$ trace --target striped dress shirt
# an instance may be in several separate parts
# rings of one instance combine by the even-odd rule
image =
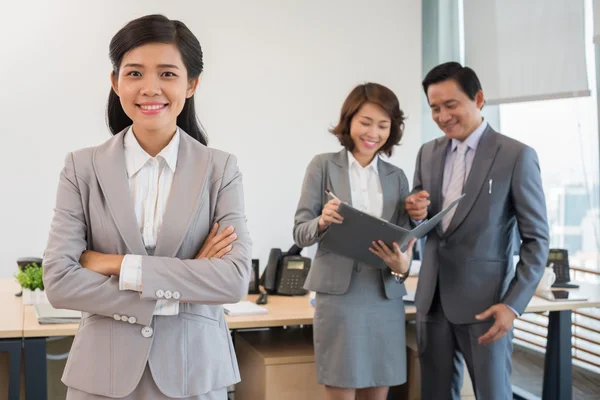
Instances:
[[[151,156],[140,146],[130,127],[124,138],[125,158],[130,193],[133,201],[136,218],[145,247],[149,255],[153,255],[156,247],[156,243],[176,169],[180,138],[179,128],[168,145],[155,157]],[[122,261],[119,284],[120,290],[142,291],[142,274],[143,268],[141,255],[126,255]],[[154,315],[177,315],[179,311],[179,301],[159,299],[156,304]]]

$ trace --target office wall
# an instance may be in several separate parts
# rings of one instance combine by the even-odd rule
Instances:
[[[183,20],[199,38],[205,54],[205,69],[197,96],[199,116],[208,133],[211,146],[236,154],[244,177],[247,216],[254,243],[253,257],[260,258],[263,269],[271,247],[288,248],[292,243],[293,217],[305,169],[313,154],[337,150],[340,146],[327,130],[336,120],[343,100],[354,85],[366,81],[375,81],[386,85],[396,92],[408,117],[405,138],[391,159],[412,178],[415,155],[420,143],[421,15],[420,1],[410,0],[340,0],[172,1],[130,1],[25,0],[1,2],[3,22],[0,26],[0,89],[0,129],[2,141],[0,160],[1,187],[0,226],[0,278],[13,275],[17,256],[42,256],[52,215],[58,178],[66,153],[77,148],[96,145],[109,138],[103,115],[109,84],[108,44],[114,33],[129,20],[150,13],[162,13],[171,18]]]

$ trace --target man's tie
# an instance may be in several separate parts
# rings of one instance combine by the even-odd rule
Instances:
[[[466,177],[466,153],[469,149],[467,144],[463,142],[456,147],[455,152],[456,152],[452,168],[451,177],[444,197],[443,208],[444,209],[454,200],[459,197],[462,193]],[[457,205],[442,217],[442,228],[445,233],[456,211]]]

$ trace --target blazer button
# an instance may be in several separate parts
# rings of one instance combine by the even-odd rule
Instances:
[[[444,240],[440,241],[439,245],[441,248],[445,248],[446,246],[446,242],[447,241]]]
[[[164,298],[167,299],[171,299],[172,297],[172,292],[168,290],[164,292]]]
[[[164,291],[160,289],[155,292],[156,296],[156,297],[161,298],[163,298],[164,294]]]
[[[150,338],[153,334],[153,330],[150,326],[146,326],[142,328],[141,332],[142,336],[146,338]]]
[[[115,313],[113,316],[113,317],[116,321],[120,321],[121,317],[120,315]]]
[[[135,324],[137,321],[138,320],[134,317],[130,317],[129,316],[128,321],[131,324]]]
[[[128,317],[124,315],[122,316],[121,317],[121,321],[126,322],[128,321]]]
[[[180,299],[181,296],[179,292],[177,291],[176,291],[172,293],[172,298],[176,300]]]

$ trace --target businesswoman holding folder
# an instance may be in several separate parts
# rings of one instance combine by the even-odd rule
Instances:
[[[82,310],[82,321],[75,337],[63,377],[68,389],[67,399],[180,399],[227,400],[227,386],[240,380],[236,359],[221,304],[239,301],[247,292],[251,262],[251,240],[246,226],[241,175],[234,156],[206,147],[206,139],[197,122],[193,98],[203,66],[201,45],[184,24],[159,15],[151,15],[132,21],[117,33],[110,45],[112,88],[108,102],[108,124],[114,136],[102,145],[69,153],[60,177],[55,211],[43,262],[45,286],[49,300],[56,308]]]
[[[406,292],[403,282],[409,267],[414,241],[410,243],[408,250],[404,254],[395,243],[393,249],[375,240],[370,250],[382,259],[381,269],[318,248],[305,287],[316,292],[316,307],[314,321],[314,336],[318,381],[326,386],[327,399],[344,399],[377,400],[386,398],[389,387],[406,382],[405,321],[403,298]],[[331,224],[343,224],[343,218],[337,211],[341,200],[356,208],[399,225],[409,227],[409,218],[404,209],[404,199],[409,193],[408,181],[402,170],[381,159],[379,153],[391,155],[393,147],[399,143],[403,134],[404,118],[397,98],[391,90],[379,84],[367,83],[354,88],[343,104],[339,124],[330,131],[338,138],[344,149],[337,153],[320,154],[313,158],[307,169],[294,222],[294,239],[297,245],[306,247],[318,242]],[[330,197],[327,192],[333,193],[337,199]]]

